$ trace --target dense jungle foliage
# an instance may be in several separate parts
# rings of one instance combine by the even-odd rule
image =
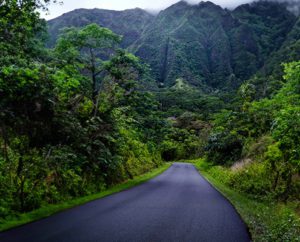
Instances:
[[[139,9],[116,12],[103,10],[78,10],[47,23],[39,17],[37,10],[45,7],[50,1],[21,0],[0,1],[0,216],[0,222],[17,214],[31,211],[48,204],[54,204],[77,197],[92,194],[151,170],[166,161],[205,157],[207,161],[226,170],[226,177],[222,177],[223,182],[235,189],[253,196],[258,199],[271,199],[275,201],[297,201],[299,207],[300,183],[300,64],[299,19],[280,4],[261,1],[257,3],[242,6],[233,11],[225,10],[211,3],[203,3],[193,6],[181,2],[163,11],[155,17]],[[186,42],[193,35],[199,42]],[[84,11],[84,17],[76,18]]]
[[[149,79],[147,68],[141,64],[138,58],[117,47],[122,38],[108,29],[92,24],[80,29],[73,28],[65,29],[53,49],[46,49],[43,42],[46,31],[46,23],[39,19],[39,15],[36,11],[40,4],[36,1],[13,1],[1,2],[0,36],[1,64],[0,79],[1,138],[0,175],[0,217],[3,218],[15,213],[30,211],[46,204],[57,203],[64,200],[100,191],[111,185],[126,180],[160,165],[162,161],[158,144],[169,125],[159,116],[159,106],[153,95],[142,88],[140,82]]]

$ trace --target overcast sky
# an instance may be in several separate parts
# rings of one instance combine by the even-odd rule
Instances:
[[[179,1],[180,0],[63,0],[63,5],[55,4],[51,4],[49,7],[50,14],[45,16],[45,13],[40,14],[47,19],[51,19],[61,15],[66,12],[79,8],[97,8],[106,9],[121,10],[134,8],[138,7],[143,9],[154,10],[159,10],[164,9],[169,6]],[[249,0],[210,0],[213,2],[220,5],[231,8],[243,3],[249,2]],[[191,3],[196,3],[201,2],[198,0],[187,0]]]

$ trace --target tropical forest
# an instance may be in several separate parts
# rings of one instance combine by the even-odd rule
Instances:
[[[300,1],[249,1],[234,8],[226,8],[214,2],[199,2],[180,1],[157,12],[136,8],[125,10],[115,10],[79,8],[47,21],[41,16],[53,5],[63,6],[63,2],[48,0],[0,0],[0,241],[238,241],[300,241]],[[198,176],[211,187],[242,220],[249,235],[247,240],[228,237],[204,239],[199,220],[191,214],[190,224],[181,236],[198,232],[200,237],[179,237],[169,237],[143,237],[135,231],[135,237],[129,237],[130,220],[123,235],[122,212],[118,212],[114,223],[119,223],[120,240],[116,239],[117,232],[110,233],[112,237],[106,237],[106,230],[97,227],[103,237],[91,237],[96,230],[91,224],[88,231],[76,229],[76,233],[82,232],[82,237],[59,237],[59,230],[48,231],[46,224],[68,212],[73,225],[77,218],[70,216],[83,206],[92,206],[98,200],[112,204],[114,197],[121,205],[144,196],[149,202],[155,195],[155,201],[166,199],[173,192],[177,194],[161,210],[184,219],[185,213],[180,210],[181,206],[201,206],[202,202],[188,199],[197,189],[191,174]],[[166,234],[168,222],[156,217],[159,222],[149,231]],[[152,217],[141,209],[142,203],[137,203],[146,225],[141,230],[146,234]],[[41,231],[34,237],[12,237],[32,230],[34,226]],[[134,189],[142,190],[128,199],[118,200],[116,196],[136,191]],[[99,219],[114,208],[116,204],[96,214]],[[119,209],[134,221],[135,217],[127,210]],[[174,169],[173,179],[163,180],[164,174],[171,176]],[[165,186],[166,191],[159,193],[155,190]],[[210,196],[203,189],[201,197]],[[182,205],[169,208],[176,201]],[[214,204],[215,200],[208,200],[208,204]],[[145,189],[150,185],[155,191]],[[213,225],[209,236],[213,236]]]

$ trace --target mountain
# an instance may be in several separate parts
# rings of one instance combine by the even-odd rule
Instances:
[[[276,52],[272,53],[271,58],[267,61],[265,70],[267,75],[269,75],[273,73],[276,73],[279,67],[277,66],[284,62],[289,62],[293,61],[298,60],[300,59],[300,17],[294,25],[293,25],[291,30],[287,36],[285,40],[281,46]],[[282,72],[281,71],[278,76],[282,76]]]
[[[48,30],[50,34],[50,39],[48,43],[49,46],[54,46],[56,40],[59,34],[60,30],[66,27],[82,27],[87,25],[91,23],[96,23],[102,26],[106,27],[110,29],[116,33],[123,36],[122,48],[126,48],[131,45],[135,41],[140,38],[146,26],[151,23],[154,18],[154,16],[147,12],[141,9],[137,8],[134,9],[119,11],[96,9],[78,9],[65,14],[55,19],[48,21]]]
[[[241,6],[231,12],[220,7],[210,2],[203,2],[197,5],[190,5],[181,1],[160,13],[152,24],[146,30],[138,41],[130,49],[152,66],[154,77],[169,86],[179,77],[189,81],[192,85],[220,88],[236,83],[253,75],[264,63],[269,54],[278,49],[285,39],[296,19],[294,15],[284,8],[282,4],[267,2],[260,2]]]
[[[230,41],[224,28],[223,24],[228,16],[228,13],[220,7],[208,2],[193,6],[182,1],[161,12],[143,34],[141,38],[131,47],[131,50],[152,66],[154,77],[161,82],[168,86],[174,84],[177,78],[183,78],[193,85],[200,86],[207,84],[211,86],[220,81],[218,77],[229,76],[232,72],[230,64]]]
[[[95,9],[91,10],[81,9],[67,13],[53,20],[49,21],[50,45],[53,45],[61,28],[71,26],[80,27],[94,22],[111,29],[115,32],[124,36],[122,47],[127,48],[151,66],[153,77],[164,86],[173,86],[179,77],[191,85],[210,92],[215,89],[229,89],[236,88],[244,81],[248,79],[264,67],[267,63],[271,63],[270,58],[285,45],[289,46],[291,37],[293,31],[297,18],[287,7],[285,3],[262,1],[242,5],[233,10],[224,9],[210,2],[204,2],[194,5],[181,1],[160,12],[157,16],[152,15],[141,9],[136,9],[121,11],[115,11]]]
[[[272,52],[266,60],[263,67],[248,81],[255,86],[256,92],[256,99],[260,99],[266,97],[270,97],[280,89],[284,83],[283,77],[284,73],[282,63],[286,63],[299,60],[300,58],[300,17],[296,22],[291,28],[284,41],[278,50]]]

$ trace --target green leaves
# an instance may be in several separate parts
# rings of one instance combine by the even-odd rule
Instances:
[[[92,112],[94,116],[97,115],[99,106],[98,97],[101,81],[101,75],[104,70],[104,63],[110,59],[112,54],[113,54],[117,44],[121,41],[121,37],[115,34],[110,29],[103,28],[96,24],[91,24],[81,28],[68,28],[64,30],[59,39],[54,50],[55,65],[64,70],[69,75],[76,77],[71,79],[67,82],[70,86],[76,84],[76,79],[81,81],[90,79],[89,90],[88,89],[94,105]]]
[[[78,45],[82,47],[83,48],[89,48],[93,49],[100,48],[104,49],[105,48],[112,48],[115,44],[120,43],[121,39],[121,37],[112,32],[110,29],[100,27],[99,25],[95,24],[90,24],[85,27],[79,31],[78,35]]]
[[[283,110],[280,111],[275,120],[272,130],[272,134],[275,140],[279,141],[279,146],[283,153],[285,158],[285,161],[290,163],[294,165],[297,170],[300,171],[300,107],[287,107]]]
[[[70,63],[74,64],[78,62],[84,65],[83,68],[87,68],[90,72],[93,68],[101,68],[102,61],[108,57],[108,52],[113,51],[116,45],[121,41],[121,37],[115,34],[109,29],[103,28],[96,24],[90,24],[85,27],[81,28],[65,28],[59,38],[56,45],[55,49],[55,53],[64,60]]]
[[[13,66],[3,67],[0,73],[0,91],[4,97],[2,104],[3,102],[7,103],[7,107],[12,107],[13,103],[20,101],[28,102],[32,102],[48,97],[51,99],[51,92],[47,91],[52,90],[53,86],[50,76],[51,70],[43,65],[38,64],[34,64],[28,67],[24,67]]]
[[[39,19],[39,16],[36,10],[43,4],[39,1],[31,0],[24,0],[21,5],[17,0],[8,0],[3,2],[2,6],[0,8],[0,50],[1,54],[0,59],[0,65],[20,64],[24,62],[27,63],[34,57],[36,57],[41,54],[41,40],[37,36],[41,37],[43,32],[45,31],[45,22]]]

